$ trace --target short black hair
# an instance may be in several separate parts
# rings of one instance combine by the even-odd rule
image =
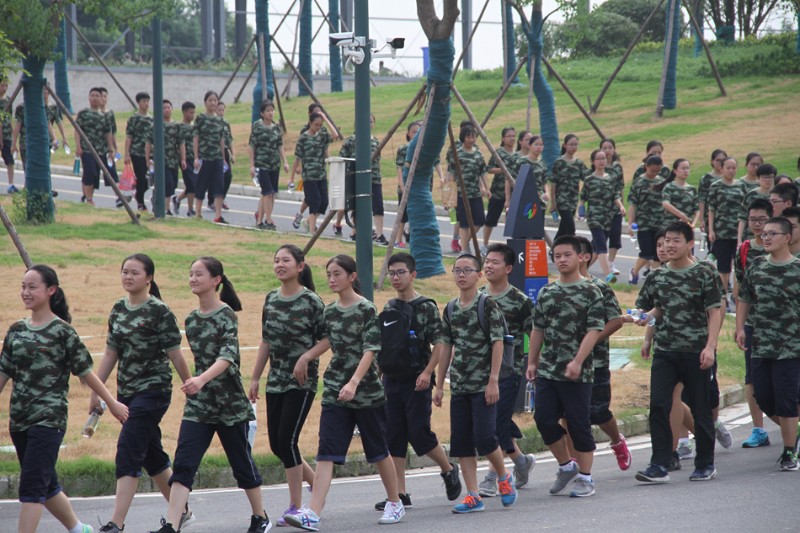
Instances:
[[[403,252],[399,252],[393,254],[389,259],[387,266],[392,266],[393,264],[402,263],[408,268],[410,272],[416,272],[416,262],[412,255],[408,253]]]
[[[772,174],[770,175],[776,176],[778,172],[776,167],[773,165],[768,163],[764,163],[760,165],[755,173],[758,177]]]
[[[790,234],[792,233],[792,227],[791,223],[786,217],[781,216],[779,217],[774,217],[769,219],[765,225],[772,224],[776,224],[780,226],[783,233]]]
[[[173,105],[171,101],[167,99],[163,99],[162,102],[162,104],[169,104],[169,105],[172,109]]]
[[[260,113],[263,113],[267,108],[271,108],[274,109],[274,104],[270,101],[263,101],[259,107]]]
[[[473,264],[476,270],[480,271],[481,267],[480,262],[476,256],[468,253],[463,253],[457,257],[456,262],[462,259],[466,259],[470,260]]]
[[[687,243],[694,240],[694,232],[692,228],[688,223],[681,221],[676,221],[667,225],[664,229],[665,233],[678,233],[682,234],[685,238]]]
[[[475,128],[471,125],[466,125],[461,128],[459,134],[459,140],[463,143],[466,137],[471,135],[476,136],[477,134]]]
[[[489,245],[487,249],[487,254],[494,252],[501,254],[503,257],[504,264],[508,266],[514,266],[516,262],[516,254],[512,248],[506,244],[502,243],[494,243]]]
[[[793,183],[784,183],[775,186],[770,192],[771,194],[775,194],[779,196],[784,201],[790,201],[792,206],[796,206],[798,203],[798,191],[797,186]]]
[[[585,254],[590,254],[590,262],[594,255],[594,248],[590,240],[585,237],[576,234],[575,238],[579,241],[581,249],[580,253]]]
[[[151,98],[149,93],[142,91],[143,92],[138,92],[135,96],[135,100],[137,104],[142,100],[150,100]]]
[[[97,87],[97,90],[102,94],[108,94],[108,91],[106,87]]]
[[[763,210],[767,213],[769,217],[773,217],[773,210],[771,202],[769,200],[762,198],[755,198],[748,206],[748,213],[753,210]]]
[[[196,109],[196,105],[191,101],[186,101],[182,104],[181,108],[182,112],[185,112],[191,109]]]
[[[553,250],[560,245],[567,245],[572,247],[577,254],[581,254],[581,245],[579,240],[573,235],[562,235],[555,239],[553,243]]]
[[[800,207],[796,206],[793,206],[786,209],[784,209],[781,215],[782,218],[793,218],[799,222],[800,222]]]

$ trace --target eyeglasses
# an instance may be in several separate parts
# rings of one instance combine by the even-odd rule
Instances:
[[[769,232],[764,232],[762,235],[762,239],[770,239],[770,240],[776,236],[777,235],[789,235],[789,233],[781,232],[776,232],[773,231]]]
[[[773,205],[781,203],[785,203],[789,201],[790,200],[778,199],[771,199],[769,200]]]
[[[394,270],[396,271],[389,270],[387,273],[389,277],[394,278],[400,278],[405,276],[410,271],[404,270]]]
[[[457,276],[463,275],[467,276],[479,271],[478,269],[470,268],[462,268],[456,267],[452,269],[453,274]]]
[[[766,217],[751,217],[747,219],[749,223],[758,224],[765,224],[769,219]]]

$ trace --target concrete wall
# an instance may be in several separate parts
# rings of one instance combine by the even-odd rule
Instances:
[[[164,96],[178,108],[185,100],[190,100],[201,106],[205,92],[211,90],[221,92],[232,72],[201,71],[197,70],[165,70],[163,82]],[[69,65],[70,89],[74,111],[84,108],[88,105],[88,94],[90,87],[103,86],[109,90],[109,105],[114,111],[125,112],[131,109],[125,97],[102,67]],[[138,91],[146,91],[152,94],[152,77],[150,68],[139,68],[116,67],[111,70],[133,100]],[[239,91],[249,72],[249,67],[247,72],[239,72],[222,99],[230,104]],[[314,76],[314,93],[320,95],[330,92],[329,76]],[[413,78],[383,77],[374,77],[377,86],[411,82]],[[251,79],[241,96],[241,102],[252,102],[252,93],[256,80],[256,74]],[[354,76],[343,76],[344,91],[354,90]],[[277,84],[282,91],[288,81],[288,74],[276,74]],[[11,76],[9,92],[12,92],[21,74]],[[54,75],[52,69],[46,69],[45,76],[54,85]],[[297,96],[298,81],[296,77],[292,84],[292,95]],[[16,103],[21,102],[21,97]]]

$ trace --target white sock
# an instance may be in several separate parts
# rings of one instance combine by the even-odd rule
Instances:
[[[688,445],[690,441],[691,440],[687,437],[688,438],[679,438],[679,446],[682,444],[686,444]]]
[[[82,533],[84,528],[84,524],[83,523],[79,521],[74,527],[68,530],[68,533]]]
[[[593,480],[591,476],[591,474],[587,475],[586,474],[578,473],[577,477],[578,479],[582,479],[589,482],[593,482]]]
[[[559,470],[564,471],[569,471],[573,469],[575,464],[571,459],[568,463],[562,466],[559,466]]]

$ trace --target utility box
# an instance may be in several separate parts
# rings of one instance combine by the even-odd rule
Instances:
[[[544,239],[544,226],[545,206],[541,201],[535,178],[530,173],[530,165],[522,164],[518,172],[506,218],[504,236],[519,239]]]
[[[355,209],[355,159],[335,156],[325,159],[328,164],[329,196],[329,208],[334,211],[343,210],[349,211]]]

